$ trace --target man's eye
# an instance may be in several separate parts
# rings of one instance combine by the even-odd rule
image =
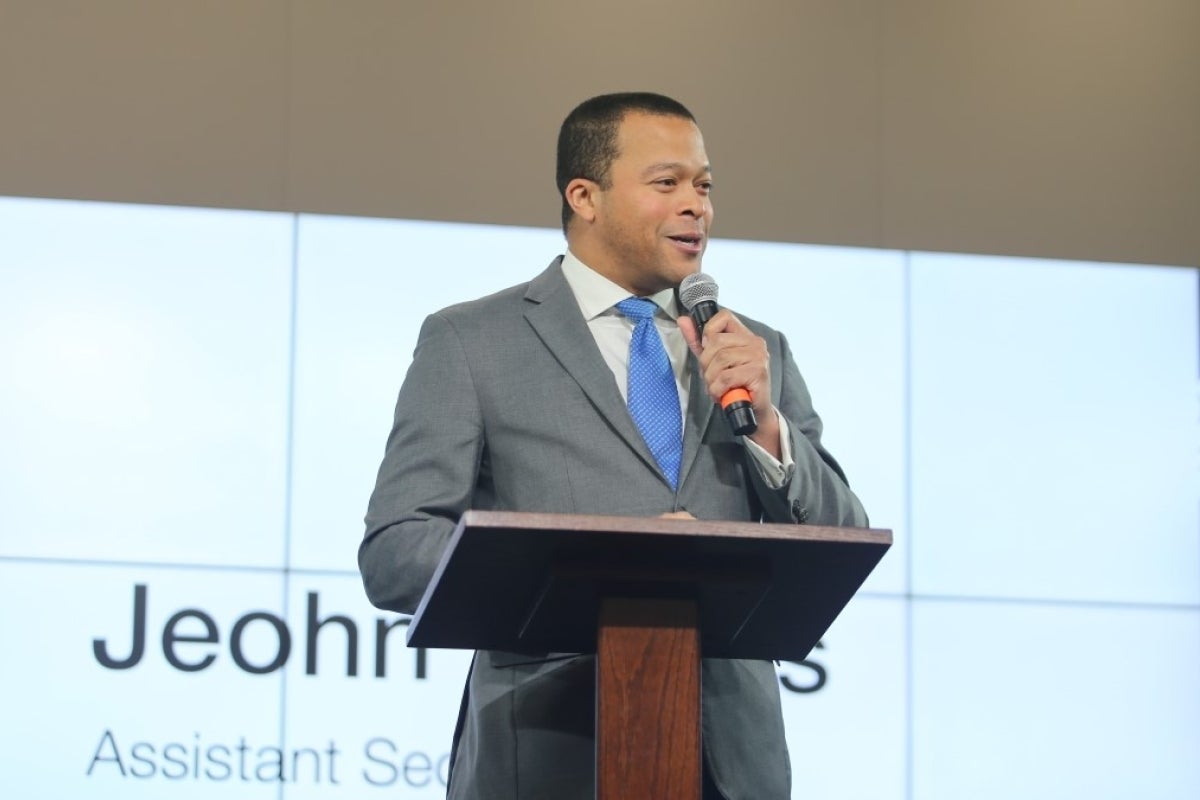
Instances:
[[[711,191],[713,187],[713,183],[710,181],[705,181],[698,184],[698,188],[707,193]]]
[[[677,182],[675,178],[662,178],[655,181],[655,183],[662,186],[671,187],[675,186]]]

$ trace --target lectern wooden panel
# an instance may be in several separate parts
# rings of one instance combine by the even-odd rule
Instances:
[[[689,600],[606,598],[601,604],[597,659],[597,710],[596,797],[627,800],[638,795],[659,800],[698,800],[701,791],[700,658],[696,604]]]

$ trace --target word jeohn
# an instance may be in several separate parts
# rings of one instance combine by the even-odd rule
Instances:
[[[275,672],[286,664],[292,651],[293,636],[287,623],[277,615],[264,611],[252,611],[238,617],[229,633],[229,651],[234,663],[246,673],[263,674]],[[211,614],[199,608],[184,608],[171,615],[164,624],[161,635],[161,647],[164,658],[175,669],[186,672],[197,672],[207,669],[217,660],[220,637],[218,625]],[[336,614],[321,619],[318,609],[319,593],[311,591],[307,593],[305,633],[305,674],[316,675],[318,664],[318,636],[327,625],[341,628],[345,634],[346,650],[346,676],[358,676],[359,626],[348,616]],[[95,638],[92,643],[94,657],[102,667],[114,670],[130,669],[141,663],[146,651],[148,589],[145,584],[135,584],[134,591],[131,646],[127,655],[114,656],[106,638]],[[374,627],[375,677],[387,677],[387,641],[394,628],[408,626],[412,620],[406,617],[390,619],[376,617]],[[254,664],[247,656],[243,642],[252,626],[268,628],[267,637],[273,637],[270,659]],[[427,678],[427,658],[425,649],[418,647],[415,651],[415,678]],[[197,622],[203,633],[186,633],[182,630],[196,630]],[[197,651],[197,645],[210,645]],[[180,652],[181,645],[189,653]]]
[[[234,663],[246,673],[263,674],[275,672],[286,664],[291,654],[293,637],[287,621],[267,611],[252,611],[238,617],[229,632],[229,651]],[[199,608],[184,608],[171,615],[164,624],[161,634],[161,647],[164,658],[175,669],[185,672],[197,672],[209,668],[218,659],[219,627],[211,614]],[[305,625],[305,673],[316,676],[318,669],[318,636],[327,625],[341,628],[346,635],[346,676],[358,676],[359,626],[348,616],[339,613],[320,618],[318,593],[310,590],[307,594]],[[131,645],[127,655],[113,656],[106,638],[93,638],[93,653],[97,662],[107,669],[122,670],[133,668],[141,662],[146,653],[148,586],[136,583],[134,590]],[[826,667],[810,659],[781,663],[811,671],[811,680],[803,681],[789,668],[781,668],[780,681],[786,691],[799,694],[808,694],[819,691],[826,685],[828,674]],[[387,677],[387,639],[393,629],[411,624],[408,617],[389,619],[377,616],[374,627],[375,677]],[[263,663],[254,663],[247,657],[243,643],[247,630],[257,623],[258,627],[267,626],[273,639],[273,655]],[[415,650],[415,678],[428,678],[427,655],[422,647]],[[195,629],[196,623],[204,630],[201,634],[182,632],[181,628]],[[193,646],[190,659],[178,649],[182,646]],[[198,645],[210,645],[197,653],[193,647]],[[823,643],[818,642],[815,649],[824,649]]]

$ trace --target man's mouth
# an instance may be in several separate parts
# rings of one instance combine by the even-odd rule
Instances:
[[[670,235],[667,237],[677,243],[684,251],[698,253],[702,248],[704,240],[703,234],[697,233],[683,233]]]

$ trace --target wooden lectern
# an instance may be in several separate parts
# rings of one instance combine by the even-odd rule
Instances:
[[[603,800],[641,796],[665,800],[699,800],[701,788],[700,657],[803,660],[892,544],[891,531],[882,530],[648,518],[467,511],[463,516],[408,629],[409,646],[539,653],[596,653],[597,797]]]

